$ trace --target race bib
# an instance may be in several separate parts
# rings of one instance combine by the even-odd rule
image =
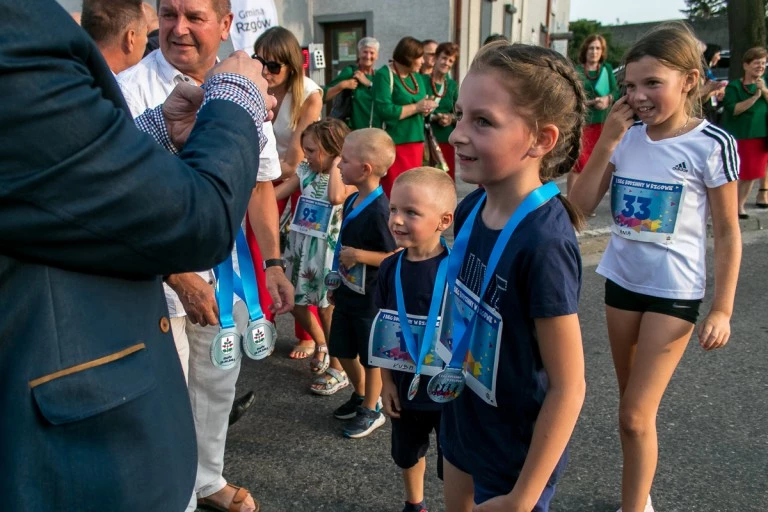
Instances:
[[[408,352],[401,328],[397,311],[381,309],[374,319],[369,339],[369,364],[378,367],[411,373],[415,373],[416,365]],[[420,374],[431,376],[435,375],[441,371],[445,363],[435,352],[435,346],[439,329],[435,331],[435,336],[430,341],[431,347],[425,358]],[[427,322],[427,316],[407,315],[414,337],[420,348]],[[440,322],[438,318],[438,327]]]
[[[324,239],[327,237],[327,232],[330,224],[333,211],[333,206],[327,201],[309,198],[310,197],[300,196],[297,205],[291,225],[290,229],[297,232],[314,237]]]
[[[441,326],[439,339],[436,344],[436,353],[441,359],[450,360],[453,347],[453,314],[455,313],[467,321],[473,311],[478,311],[472,328],[470,344],[463,366],[466,377],[466,385],[489,405],[497,406],[496,391],[496,381],[503,323],[501,316],[495,310],[479,300],[477,296],[457,280],[453,292],[445,302],[442,314],[443,322]],[[455,309],[450,306],[455,301]]]
[[[637,241],[662,243],[667,244],[672,243],[674,236],[681,204],[684,198],[685,188],[684,184],[655,182],[621,177],[614,174],[611,189],[611,209],[614,222],[612,232],[624,238]]]
[[[348,269],[343,265],[339,264],[338,272],[341,278],[343,284],[353,291],[360,294],[365,295],[366,265],[361,263],[359,263]]]

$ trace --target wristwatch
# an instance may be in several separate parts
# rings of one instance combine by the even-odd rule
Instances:
[[[264,260],[263,265],[263,269],[265,270],[270,267],[272,267],[279,266],[285,272],[286,266],[284,262],[281,258],[273,258],[275,259],[270,259]]]

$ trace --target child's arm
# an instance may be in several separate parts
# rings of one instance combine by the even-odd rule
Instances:
[[[617,146],[626,132],[633,123],[633,112],[627,103],[626,97],[621,97],[613,106],[607,118],[601,135],[593,150],[587,163],[579,176],[574,183],[568,196],[568,200],[583,211],[588,213],[593,211],[601,201],[609,187],[612,174],[615,169],[614,165],[610,163],[610,159]]]
[[[369,251],[346,246],[342,246],[340,253],[339,260],[347,269],[351,269],[356,264],[361,263],[375,267],[379,267],[382,261],[386,258],[397,252],[400,249],[390,252],[385,252]]]
[[[343,204],[347,197],[357,190],[355,186],[348,186],[343,183],[338,165],[340,161],[340,157],[336,157],[333,161],[332,166],[329,172],[329,179],[327,192],[329,202],[333,205]]]
[[[398,391],[396,387],[390,369],[381,368],[382,388],[381,396],[383,405],[384,412],[392,418],[399,418],[401,408],[399,400]]]
[[[299,178],[295,173],[275,187],[275,196],[278,201],[285,199],[291,196],[299,187]]]
[[[737,215],[737,182],[733,181],[719,187],[708,189],[708,199],[710,206],[713,225],[715,253],[714,257],[715,291],[712,305],[709,313],[698,328],[699,344],[706,350],[719,348],[726,344],[730,336],[730,320],[732,313],[740,265],[742,249],[741,235]]]
[[[530,511],[534,508],[566,447],[577,421],[585,396],[584,360],[579,320],[576,314],[556,317],[536,319],[535,324],[542,361],[548,377],[549,384],[543,404],[536,421],[530,448],[518,480],[510,494],[495,498],[475,508],[475,512],[506,511]]]

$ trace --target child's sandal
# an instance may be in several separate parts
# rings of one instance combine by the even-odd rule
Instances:
[[[330,362],[330,356],[329,356],[327,344],[317,344],[314,355],[310,362],[310,371],[315,374],[320,374],[324,372],[328,369]]]
[[[315,394],[323,396],[330,396],[349,385],[349,380],[345,372],[337,370],[333,368],[327,368],[324,374],[317,377],[310,386],[310,391]]]

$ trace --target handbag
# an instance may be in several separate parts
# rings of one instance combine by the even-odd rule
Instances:
[[[350,89],[345,89],[334,97],[332,103],[330,117],[338,119],[347,122],[350,118],[352,114],[352,97],[353,91]]]
[[[423,160],[422,165],[433,167],[448,173],[449,168],[439,145],[433,133],[430,121],[426,119],[425,124],[425,138]]]

